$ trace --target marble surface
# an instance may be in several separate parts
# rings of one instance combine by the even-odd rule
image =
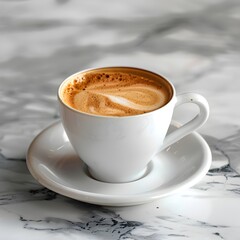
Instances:
[[[0,132],[0,239],[61,239],[152,239],[214,239],[240,240],[240,113],[239,109],[240,95],[240,84],[238,79],[240,75],[240,4],[238,0],[223,1],[219,0],[197,1],[177,0],[169,1],[139,0],[109,1],[77,1],[61,0],[53,1],[1,0],[0,5]],[[207,123],[199,131],[209,144],[213,155],[212,167],[204,179],[195,186],[178,194],[144,205],[118,208],[97,206],[76,201],[57,194],[43,187],[34,180],[27,169],[25,159],[27,148],[34,137],[44,128],[59,119],[56,95],[57,88],[63,79],[73,73],[86,68],[108,65],[126,65],[146,68],[164,75],[174,83],[178,92],[194,91],[202,94],[208,99],[211,109],[211,114]],[[186,105],[175,112],[174,119],[183,122],[196,114],[196,109]]]

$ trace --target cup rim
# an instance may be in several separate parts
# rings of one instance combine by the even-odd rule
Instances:
[[[69,76],[62,81],[58,88],[58,94],[57,94],[59,102],[70,110],[78,114],[82,114],[87,116],[101,118],[116,119],[135,118],[137,117],[150,115],[165,108],[171,103],[174,98],[176,94],[175,88],[174,87],[172,83],[167,79],[161,75],[152,71],[142,68],[127,66],[105,66],[101,67],[98,67],[88,68],[81,71],[79,71]],[[76,75],[89,71],[96,70],[104,69],[106,68],[123,68],[134,69],[142,71],[148,72],[155,75],[160,77],[170,85],[172,89],[172,95],[169,101],[163,106],[152,111],[140,114],[124,116],[109,116],[93,114],[80,111],[73,108],[67,105],[62,99],[60,95],[62,95],[60,93],[64,84],[70,79]]]

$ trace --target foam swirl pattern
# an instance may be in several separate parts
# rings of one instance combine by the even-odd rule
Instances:
[[[75,77],[67,86],[64,91],[64,101],[71,107],[79,111],[96,115],[111,116],[125,116],[141,114],[152,111],[161,107],[169,101],[169,93],[165,86],[156,81],[129,73],[109,72],[111,73],[88,73],[82,76]]]

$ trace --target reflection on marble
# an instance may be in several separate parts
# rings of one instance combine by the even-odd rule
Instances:
[[[186,0],[160,1],[148,0],[112,1],[108,0],[100,1],[67,0],[45,1],[2,1],[0,9],[0,112],[0,221],[1,239],[110,239],[221,239],[238,240],[240,235],[240,126],[239,95],[240,85],[238,78],[240,74],[239,64],[240,60],[240,4],[238,0],[220,1],[212,0],[195,2]],[[209,144],[213,154],[212,168],[204,179],[194,187],[179,194],[140,206],[116,208],[105,208],[75,201],[59,195],[39,185],[28,172],[25,161],[26,151],[32,139],[44,128],[58,119],[58,113],[56,95],[57,87],[63,79],[73,73],[86,68],[106,65],[127,65],[146,68],[164,75],[174,83],[178,92],[193,91],[203,94],[210,101],[211,115],[207,124],[199,130]],[[195,114],[195,108],[187,106],[177,109],[174,118],[183,122]],[[181,113],[187,109],[187,113]]]

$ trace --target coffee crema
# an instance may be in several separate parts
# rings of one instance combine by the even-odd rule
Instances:
[[[171,93],[166,83],[142,76],[126,72],[103,71],[79,73],[78,75],[74,75],[67,83],[63,89],[63,95],[62,93],[63,100],[67,105],[81,112],[97,115],[106,116],[128,116],[141,114],[155,110],[163,106],[168,103],[171,97]]]

